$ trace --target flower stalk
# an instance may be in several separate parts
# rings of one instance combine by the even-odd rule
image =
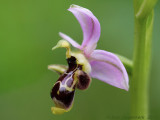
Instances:
[[[153,16],[154,12],[153,11],[153,7],[156,3],[156,0],[134,0],[134,11],[135,15],[134,18],[135,22],[134,49],[133,68],[132,80],[131,85],[131,116],[136,120],[138,116],[139,117],[142,117],[146,120],[148,119],[148,93],[149,85],[148,87],[149,79],[149,73],[151,54],[151,50],[152,36],[153,20]]]

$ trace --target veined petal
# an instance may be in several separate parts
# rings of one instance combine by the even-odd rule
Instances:
[[[124,89],[128,91],[129,87],[129,82],[128,75],[124,66],[118,57],[112,53],[102,50],[94,50],[94,51],[91,55],[90,63],[91,65],[92,70],[91,73],[91,77],[96,78],[111,85],[119,88]]]
[[[90,54],[96,47],[96,45],[99,39],[100,35],[100,24],[98,20],[93,14],[91,11],[85,8],[75,5],[71,5],[69,9],[68,10],[72,12],[79,22],[81,26],[83,33],[83,40],[82,45],[83,49],[88,48],[85,50],[86,54]]]
[[[59,35],[65,40],[66,40],[72,44],[72,46],[77,47],[75,48],[81,49],[81,47],[78,43],[68,36],[66,34],[59,32]]]

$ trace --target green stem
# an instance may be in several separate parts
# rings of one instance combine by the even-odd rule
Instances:
[[[148,91],[149,73],[150,64],[151,52],[151,46],[153,22],[153,11],[150,12],[146,15],[145,16],[142,14],[143,17],[137,17],[136,14],[139,9],[140,5],[144,5],[145,4],[141,2],[137,3],[137,0],[134,0],[135,18],[135,31],[134,50],[133,69],[132,79],[131,84],[131,90],[130,88],[131,94],[131,112],[132,120],[137,120],[138,118],[142,118],[143,120],[147,120],[148,118]],[[146,0],[142,1],[145,2],[146,2]],[[146,8],[145,6],[142,7]]]

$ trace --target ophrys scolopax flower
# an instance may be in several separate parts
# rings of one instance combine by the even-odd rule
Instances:
[[[59,47],[62,47],[67,49],[66,53],[66,57],[68,64],[68,68],[67,66],[59,65],[49,65],[48,68],[57,72],[60,74],[60,77],[56,83],[55,83],[53,88],[51,92],[51,97],[55,103],[55,107],[50,108],[54,114],[61,114],[70,110],[72,106],[74,97],[74,93],[76,88],[83,90],[87,89],[90,84],[91,80],[91,78],[89,77],[95,78],[116,87],[127,90],[127,92],[129,88],[128,81],[129,83],[128,76],[128,75],[124,66],[120,60],[115,54],[102,50],[95,50],[98,41],[100,36],[100,24],[98,20],[93,14],[91,11],[85,8],[75,5],[71,5],[69,9],[68,10],[73,13],[73,14],[77,19],[79,22],[83,32],[83,40],[82,45],[79,45],[78,43],[68,36],[60,32],[60,36],[64,39],[59,41],[55,47],[52,48],[55,49]],[[74,47],[79,51],[73,52],[75,51],[71,51],[70,44],[68,43],[71,43],[73,47]]]

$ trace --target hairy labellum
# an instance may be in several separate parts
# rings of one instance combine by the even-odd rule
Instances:
[[[73,102],[75,89],[77,87],[79,89],[83,89],[81,90],[87,89],[89,85],[91,80],[88,74],[83,71],[82,70],[82,65],[77,64],[77,61],[75,57],[71,56],[71,57],[67,59],[68,65],[69,66],[66,72],[63,73],[54,85],[51,92],[51,98],[52,98],[54,102],[56,107],[59,108],[63,109],[68,110],[71,108]]]

